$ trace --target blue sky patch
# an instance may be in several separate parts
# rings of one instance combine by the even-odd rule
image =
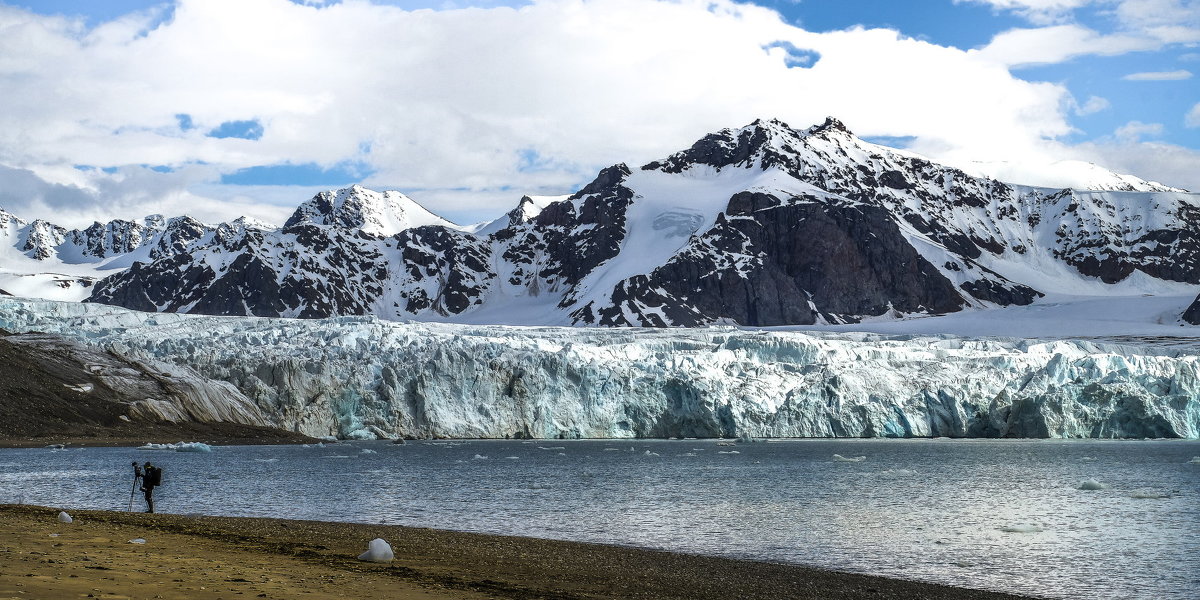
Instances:
[[[209,131],[206,136],[216,138],[237,138],[251,140],[257,140],[261,138],[264,132],[264,128],[258,120],[239,120],[237,121],[228,121]]]
[[[239,170],[222,176],[221,183],[232,185],[275,185],[340,187],[358,183],[373,174],[375,170],[362,161],[349,161],[325,168],[314,163],[259,166]]]

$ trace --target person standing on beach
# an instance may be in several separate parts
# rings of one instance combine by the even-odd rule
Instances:
[[[142,472],[142,489],[147,505],[147,513],[154,513],[153,492],[153,488],[161,484],[161,469],[152,465],[148,460],[144,465]]]

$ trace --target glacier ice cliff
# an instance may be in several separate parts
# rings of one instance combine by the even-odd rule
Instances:
[[[0,297],[0,328],[17,332],[38,331],[58,334],[135,359],[170,362],[236,388],[271,424],[310,435],[361,438],[408,436],[573,438],[682,437],[911,437],[1200,437],[1200,361],[1195,342],[1070,340],[974,339],[949,336],[747,330],[729,327],[671,329],[480,326],[382,321],[372,316],[305,320],[144,313],[103,305],[25,300]]]

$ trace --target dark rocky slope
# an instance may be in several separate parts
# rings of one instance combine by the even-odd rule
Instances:
[[[250,443],[284,443],[311,439],[302,435],[263,426],[264,421],[252,411],[242,410],[231,412],[195,404],[197,396],[222,393],[225,387],[193,377],[174,377],[149,365],[52,335],[40,334],[11,334],[0,331],[0,443],[21,445],[66,442],[93,444],[116,443],[171,442],[186,440],[235,441]]]

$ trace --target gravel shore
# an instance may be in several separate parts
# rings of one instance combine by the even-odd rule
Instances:
[[[0,599],[75,597],[118,598],[394,598],[402,600],[422,598],[599,599],[616,598],[702,600],[814,598],[1015,600],[1016,596],[786,565],[678,554],[612,546],[390,526],[256,518],[235,518],[70,510],[74,523],[58,523],[58,509],[0,504]],[[394,547],[397,559],[391,563],[365,563],[355,559],[378,536]],[[145,544],[130,543],[140,537]]]

